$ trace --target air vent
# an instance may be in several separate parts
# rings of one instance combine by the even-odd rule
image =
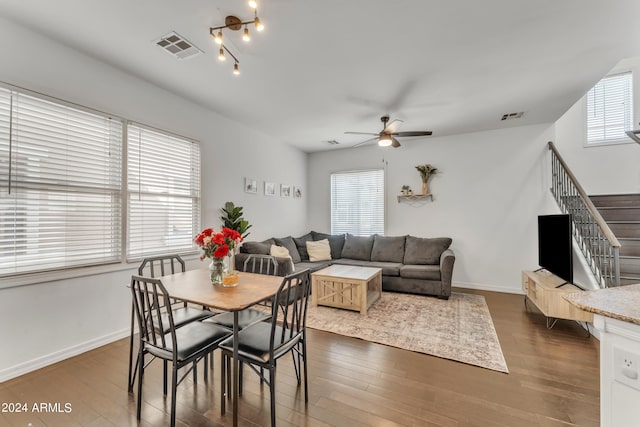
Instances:
[[[524,112],[513,112],[515,113],[510,113],[504,114],[501,118],[502,121],[506,120],[515,119],[521,118],[523,116]]]
[[[327,144],[334,145],[339,145],[340,143],[336,140],[329,140],[325,142],[329,143]]]
[[[202,51],[196,47],[190,42],[181,36],[174,32],[172,32],[154,41],[157,45],[173,56],[179,59],[187,59],[198,55],[202,53]]]

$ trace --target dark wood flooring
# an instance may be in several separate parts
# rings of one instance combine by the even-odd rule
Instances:
[[[296,385],[291,358],[286,357],[278,367],[277,384],[277,417],[279,426],[599,426],[599,342],[593,338],[585,338],[585,331],[574,322],[561,321],[551,330],[547,330],[543,316],[535,311],[526,312],[522,296],[479,291],[461,291],[485,295],[510,373],[506,374],[443,359],[314,330],[309,330],[309,373],[310,401],[304,405],[302,391]],[[128,393],[126,388],[128,340],[124,339],[111,344],[1,384],[0,399],[6,411],[9,403],[27,403],[28,413],[0,412],[0,426],[135,426],[135,395]],[[231,425],[231,412],[221,418],[219,408],[219,367],[217,353],[215,373],[205,382],[200,371],[197,385],[189,378],[178,388],[177,425],[200,426]],[[145,375],[141,426],[159,426],[168,424],[169,399],[162,396],[160,363],[154,362]],[[269,388],[260,386],[256,376],[247,370],[245,374],[245,388],[240,404],[240,426],[269,425]],[[46,412],[33,412],[33,404],[49,404]],[[70,413],[52,413],[51,409],[65,411],[65,403],[70,404]]]

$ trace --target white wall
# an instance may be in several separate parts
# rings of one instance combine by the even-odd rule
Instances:
[[[587,193],[591,195],[604,194],[624,194],[640,192],[640,145],[631,141],[625,144],[596,146],[586,147],[586,100],[584,96],[556,122],[556,138],[555,143],[560,153]],[[609,74],[627,71],[633,71],[634,103],[634,129],[640,129],[640,64],[640,57],[621,61]]]
[[[309,158],[309,191],[313,196],[309,202],[309,227],[318,231],[330,231],[330,196],[329,179],[331,172],[376,167],[386,164],[386,235],[409,234],[424,237],[448,236],[453,239],[452,248],[456,254],[453,281],[457,286],[521,293],[521,269],[537,269],[537,214],[556,213],[558,208],[549,193],[549,162],[547,142],[554,139],[553,124],[498,130],[438,138],[434,137],[402,141],[401,149],[382,149],[372,146],[311,154]],[[429,163],[438,168],[438,173],[430,179],[430,189],[435,199],[417,204],[398,203],[396,197],[404,183],[419,191],[422,183],[414,166]]]
[[[185,100],[133,76],[52,41],[0,17],[0,50],[3,54],[0,70],[0,81],[36,91],[200,140],[202,149],[203,226],[219,227],[220,222],[218,209],[228,200],[244,207],[245,216],[253,225],[251,238],[261,239],[274,235],[303,234],[306,229],[306,193],[303,199],[264,197],[262,184],[264,180],[301,186],[306,191],[306,154]],[[0,381],[83,351],[127,334],[130,311],[130,297],[126,287],[134,266],[122,265],[118,271],[89,276],[52,281],[45,276],[41,283],[0,290],[0,339],[3,349],[0,353]],[[258,178],[260,187],[259,195],[243,193],[244,176]],[[12,285],[11,279],[0,279],[2,286]],[[199,261],[189,263],[190,267],[198,267]]]

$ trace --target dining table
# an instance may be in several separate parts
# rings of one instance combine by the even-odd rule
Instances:
[[[238,375],[239,371],[238,354],[238,312],[274,296],[282,282],[282,277],[244,272],[238,272],[238,284],[232,287],[225,287],[221,285],[212,285],[209,269],[196,269],[159,277],[167,291],[168,295],[172,298],[202,306],[232,312],[233,314],[233,334],[232,389],[233,427],[238,426]]]

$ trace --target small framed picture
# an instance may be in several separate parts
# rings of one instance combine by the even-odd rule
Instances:
[[[296,186],[294,186],[293,189],[293,197],[296,198],[301,198],[302,196],[302,191],[300,187]]]
[[[257,186],[257,180],[252,178],[245,178],[245,192],[255,194],[257,194],[258,189]]]
[[[275,196],[276,192],[276,184],[272,182],[266,182],[265,180],[264,187],[264,192],[265,196]]]
[[[291,197],[291,186],[287,184],[281,184],[280,193],[281,197]]]

